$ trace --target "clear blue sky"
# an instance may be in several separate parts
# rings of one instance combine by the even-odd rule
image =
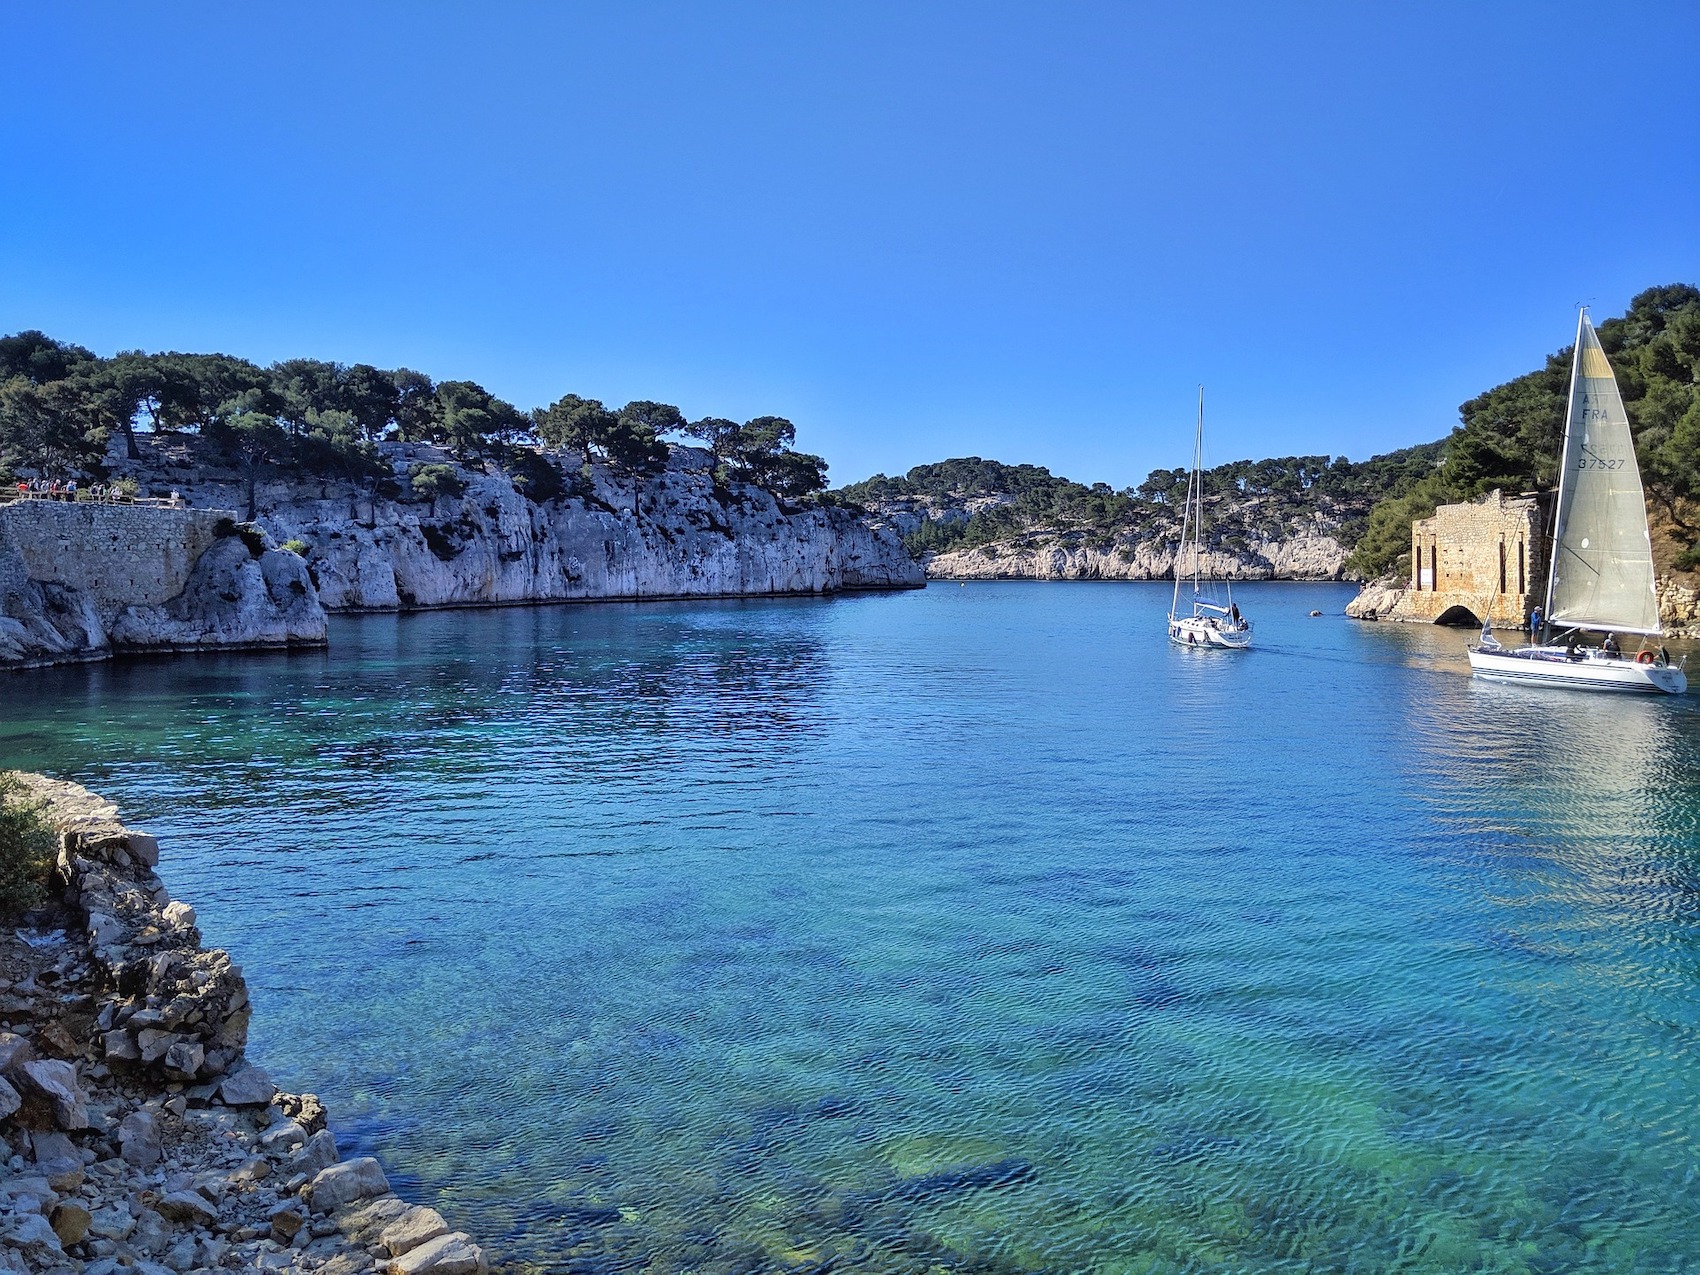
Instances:
[[[1211,458],[1319,453],[1364,456],[1444,434],[1465,397],[1528,369],[1569,340],[1579,299],[1609,317],[1643,286],[1700,279],[1700,4],[888,3],[840,4],[99,4],[7,6],[0,43],[0,332],[35,327],[94,348],[220,350],[264,361],[304,354],[476,380],[525,409],[565,393],[674,401],[690,416],[784,414],[842,482],[947,456],[980,454],[1122,485],[1186,459],[1196,383],[1208,385]]]

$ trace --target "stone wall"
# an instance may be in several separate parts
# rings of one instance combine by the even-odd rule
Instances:
[[[327,620],[304,561],[275,548],[261,529],[235,524],[227,511],[29,501],[0,507],[0,669],[108,658],[116,650],[172,650],[323,645]]]
[[[219,524],[234,522],[234,515],[227,511],[30,500],[0,506],[0,552],[15,551],[30,579],[77,588],[90,598],[108,621],[126,606],[160,605],[182,593],[198,558],[217,540]]]
[[[1411,586],[1397,594],[1380,618],[1425,622],[1452,622],[1475,625],[1490,619],[1497,628],[1526,628],[1529,609],[1544,591],[1545,563],[1540,550],[1541,503],[1534,497],[1508,497],[1496,490],[1478,501],[1440,507],[1432,517],[1413,522]]]

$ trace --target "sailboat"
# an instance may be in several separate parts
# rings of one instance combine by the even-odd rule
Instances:
[[[1542,632],[1532,633],[1530,645],[1515,649],[1502,646],[1485,626],[1480,642],[1467,648],[1473,673],[1480,678],[1526,684],[1624,692],[1684,694],[1687,684],[1683,668],[1673,665],[1664,650],[1645,644],[1661,635],[1644,495],[1627,416],[1607,357],[1583,307],[1575,345]],[[1642,636],[1643,648],[1627,657],[1618,646],[1617,635]],[[1583,633],[1607,634],[1598,647],[1585,644]]]
[[[1232,599],[1231,585],[1224,581],[1225,598],[1219,598],[1202,575],[1203,482],[1202,477],[1203,392],[1200,386],[1194,457],[1173,573],[1175,584],[1168,621],[1169,640],[1183,646],[1241,650],[1250,647],[1252,627]],[[1184,575],[1183,564],[1190,549],[1192,598],[1190,612],[1183,613],[1180,600]]]

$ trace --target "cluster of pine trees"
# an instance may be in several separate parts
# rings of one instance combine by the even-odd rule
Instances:
[[[647,473],[665,465],[669,434],[694,439],[711,448],[723,477],[757,483],[795,500],[824,490],[826,465],[820,457],[794,450],[795,427],[782,417],[765,416],[741,423],[714,417],[691,422],[674,405],[636,400],[616,410],[573,393],[526,413],[469,380],[436,381],[422,372],[294,358],[265,367],[230,355],[124,352],[107,359],[34,330],[0,338],[0,476],[100,477],[109,439],[122,435],[129,458],[138,459],[137,431],[195,433],[212,443],[213,454],[245,474],[250,489],[263,468],[361,478],[389,475],[376,444],[389,440],[439,443],[465,460],[504,463],[527,494],[545,500],[562,491],[560,476],[545,451]]]
[[[1460,406],[1460,425],[1441,443],[1440,464],[1377,505],[1348,565],[1371,579],[1389,570],[1407,575],[1411,521],[1432,515],[1438,505],[1473,499],[1496,488],[1511,492],[1547,490],[1556,485],[1573,354],[1568,347],[1549,356],[1543,367],[1494,388]],[[1644,484],[1688,547],[1681,566],[1700,565],[1700,521],[1694,514],[1700,499],[1700,289],[1680,284],[1651,288],[1633,298],[1626,315],[1601,322],[1596,331],[1612,365],[1632,427]]]

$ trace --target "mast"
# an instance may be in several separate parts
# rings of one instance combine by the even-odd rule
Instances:
[[[1170,599],[1170,616],[1180,612],[1180,592],[1181,554],[1187,553],[1188,539],[1198,539],[1198,522],[1193,517],[1193,505],[1198,504],[1198,517],[1204,516],[1204,506],[1198,494],[1198,457],[1204,444],[1204,386],[1198,386],[1198,429],[1192,440],[1192,472],[1187,477],[1187,503],[1180,508],[1180,545],[1175,548],[1175,594]],[[1192,595],[1198,594],[1198,552],[1196,546],[1192,555]]]
[[[1565,508],[1564,498],[1568,479],[1568,466],[1565,462],[1571,430],[1575,427],[1574,415],[1575,397],[1581,371],[1583,327],[1587,322],[1587,306],[1579,306],[1578,328],[1573,353],[1573,363],[1567,402],[1564,434],[1560,447],[1559,465],[1560,473],[1558,494],[1555,499],[1549,547],[1549,569],[1543,616],[1550,626],[1555,583],[1563,528],[1559,520]],[[1539,636],[1531,633],[1531,641],[1538,642]]]
[[[1195,453],[1193,465],[1193,485],[1196,491],[1195,515],[1193,525],[1194,547],[1193,580],[1195,601],[1200,589],[1202,548],[1202,443],[1204,388],[1200,383],[1198,398],[1198,413],[1195,437]]]

